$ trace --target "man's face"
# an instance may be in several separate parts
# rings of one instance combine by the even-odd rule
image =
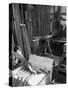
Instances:
[[[20,59],[24,60],[25,59],[23,55],[21,50],[19,49],[18,49],[16,54],[17,54],[18,59]]]
[[[64,26],[66,26],[66,16],[62,16],[62,19],[60,20],[60,24]]]
[[[64,20],[60,20],[60,24],[63,26],[67,25],[66,24],[66,21]]]

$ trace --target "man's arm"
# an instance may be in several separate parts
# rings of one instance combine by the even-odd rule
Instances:
[[[34,69],[33,70],[31,64],[29,62],[28,67],[30,70],[32,72],[36,74],[38,72],[36,71]]]

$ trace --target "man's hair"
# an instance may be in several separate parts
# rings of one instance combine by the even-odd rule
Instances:
[[[65,15],[61,15],[60,18],[60,20],[66,21],[66,16]]]
[[[19,48],[19,46],[15,46],[14,49],[14,50],[16,53]]]

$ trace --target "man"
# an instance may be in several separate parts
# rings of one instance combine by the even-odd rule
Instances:
[[[24,70],[27,70],[31,72],[32,73],[36,73],[36,71],[32,69],[31,64],[27,61],[22,53],[21,48],[17,46],[16,47],[15,45],[14,50],[12,53],[14,57],[13,61],[12,59],[13,63],[11,63],[15,65],[13,66],[20,66],[20,65],[24,68],[26,69]]]
[[[56,31],[49,36],[47,37],[51,39],[51,42],[50,42],[51,48],[52,48],[52,51],[54,55],[56,55],[56,56],[62,56],[62,53],[63,53],[63,45],[64,45],[64,40],[66,40],[66,16],[60,16],[60,18],[56,21],[56,25],[55,25]],[[62,42],[59,42],[62,41]],[[58,40],[56,41],[56,40]],[[61,40],[62,39],[62,40]],[[57,42],[58,41],[58,42]]]
[[[65,37],[66,39],[66,16],[62,16],[64,15],[60,16],[60,17],[55,23],[55,27],[56,31],[49,36],[48,38],[58,38]]]
[[[22,53],[21,48],[17,46],[15,46],[13,51],[12,52],[12,56],[10,57],[9,64],[9,85],[12,86],[18,86],[18,84],[22,83],[23,85],[23,82],[19,81],[19,80],[14,78],[12,74],[12,71],[17,68],[21,66],[22,66],[22,71],[23,73],[23,69],[28,72],[32,74],[36,74],[37,73],[34,69],[33,71],[31,64],[27,61]]]

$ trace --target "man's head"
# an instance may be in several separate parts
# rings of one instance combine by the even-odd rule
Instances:
[[[16,54],[14,54],[17,59],[25,59],[22,53],[22,51],[20,47],[19,46],[15,46],[14,49],[14,53]]]
[[[60,24],[64,26],[66,26],[66,16],[62,15],[61,17],[60,15]]]

